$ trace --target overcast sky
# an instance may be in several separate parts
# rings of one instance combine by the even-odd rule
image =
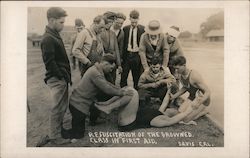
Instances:
[[[181,27],[181,31],[187,30],[193,33],[198,33],[200,29],[200,23],[205,22],[208,17],[222,10],[223,9],[209,8],[196,8],[192,9],[188,8],[133,8],[79,8],[81,7],[75,8],[64,8],[68,15],[66,19],[65,25],[74,25],[74,18],[82,18],[87,28],[92,22],[93,18],[97,15],[103,14],[106,11],[122,12],[127,16],[127,20],[125,21],[124,25],[129,24],[129,12],[134,9],[138,10],[140,13],[140,19],[139,23],[146,26],[150,20],[154,19],[159,20],[165,33],[169,26],[174,25]],[[28,9],[28,33],[34,33],[43,34],[45,26],[47,24],[46,13],[48,8],[42,7],[44,8],[38,7],[33,7]]]

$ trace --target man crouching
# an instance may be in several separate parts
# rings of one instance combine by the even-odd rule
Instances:
[[[150,98],[153,97],[160,98],[160,99],[162,102],[164,98],[168,89],[169,88],[170,88],[172,84],[175,84],[175,79],[168,69],[164,69],[158,57],[154,57],[152,60],[152,62],[148,70],[147,71],[146,69],[140,77],[138,85],[139,89],[138,91],[139,95],[140,103],[141,108],[145,108],[142,106],[148,106],[148,105],[150,102]]]
[[[90,106],[96,106],[100,110],[108,114],[114,109],[117,108],[124,107],[118,111],[118,126],[120,131],[125,131],[136,118],[137,108],[138,110],[138,104],[139,100],[137,91],[132,88],[124,87],[125,88],[120,88],[107,81],[105,78],[105,75],[110,73],[115,67],[115,63],[116,59],[110,54],[105,54],[102,58],[100,63],[96,63],[95,65],[88,69],[79,83],[79,85],[74,89],[70,98],[69,104],[69,108],[72,115],[72,129],[68,131],[71,134],[67,135],[72,139],[73,138],[78,139],[84,137],[85,125],[85,117],[89,114],[89,110]],[[99,92],[102,92],[108,95],[113,97],[107,101],[103,102],[98,102],[97,98]]]

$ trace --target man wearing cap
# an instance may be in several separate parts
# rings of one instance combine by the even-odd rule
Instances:
[[[167,41],[169,45],[170,48],[169,61],[168,65],[171,73],[174,74],[174,70],[172,62],[173,62],[173,57],[176,56],[182,56],[184,55],[180,44],[177,38],[179,36],[180,32],[179,28],[175,26],[171,26],[168,31],[166,35],[167,35]]]
[[[139,52],[141,60],[144,70],[148,70],[152,62],[152,60],[154,57],[158,57],[163,67],[163,68],[167,69],[169,56],[169,46],[166,40],[166,38],[162,32],[159,21],[155,20],[151,20],[145,30],[145,32],[142,36],[140,42],[140,48]]]
[[[139,12],[135,10],[132,10],[129,15],[131,24],[126,26],[123,28],[124,34],[124,44],[122,58],[123,63],[122,64],[123,71],[121,75],[121,81],[120,83],[121,87],[127,86],[127,81],[128,75],[131,69],[135,90],[136,89],[138,89],[138,84],[139,78],[142,72],[142,67],[140,58],[139,53],[139,45],[141,36],[144,32],[144,26],[138,24],[139,18]]]
[[[124,131],[136,119],[136,115],[138,107],[138,95],[137,91],[130,87],[120,88],[109,82],[105,78],[105,74],[112,72],[115,67],[115,63],[116,61],[115,57],[111,54],[107,53],[103,57],[100,63],[95,63],[95,65],[88,69],[77,87],[74,89],[70,98],[70,103],[69,108],[72,115],[72,129],[67,131],[67,135],[65,137],[78,139],[84,137],[85,125],[85,119],[88,114],[89,116],[89,110],[91,106],[96,106],[100,110],[108,114],[114,109],[119,108],[118,117],[118,124],[119,130]],[[99,102],[97,95],[101,91],[108,95],[112,96],[112,98],[104,102]]]
[[[105,26],[104,25],[104,21],[103,17],[99,15],[100,16],[95,17],[93,21],[93,24],[88,28],[84,29],[77,35],[75,43],[72,50],[73,55],[81,62],[80,66],[81,76],[82,77],[88,68],[94,64],[96,62],[100,61],[101,58],[103,54],[103,47],[102,42],[99,36]]]
[[[71,140],[61,138],[61,130],[63,122],[63,118],[65,113],[68,106],[68,84],[71,83],[71,72],[70,65],[63,42],[59,34],[62,30],[64,26],[65,18],[67,15],[65,11],[61,8],[57,7],[50,7],[47,12],[48,25],[46,27],[41,44],[42,55],[46,70],[46,76],[44,80],[50,89],[53,101],[50,114],[50,138],[52,143],[57,144],[62,144],[69,143]]]
[[[85,26],[82,20],[77,18],[76,20],[75,18],[75,27],[76,31],[77,31],[75,35],[72,36],[71,45],[71,50],[70,48],[71,52],[70,55],[72,58],[73,69],[77,68],[76,67],[76,59],[72,52],[73,47],[76,39],[77,34],[81,32],[85,27]],[[78,64],[80,70],[80,63],[78,60]]]
[[[111,31],[110,29],[113,24],[115,19],[116,19],[116,13],[108,11],[103,14],[105,22],[106,29],[100,34],[101,39],[103,44],[104,50],[104,52],[108,52],[112,54],[116,59],[116,68],[118,68],[118,73],[120,73],[122,72],[121,61],[118,44],[117,38],[115,32]],[[114,69],[108,77],[110,79],[108,79],[111,83],[115,84],[116,76],[116,69]]]

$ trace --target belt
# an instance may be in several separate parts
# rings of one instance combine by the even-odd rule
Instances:
[[[130,55],[134,55],[140,53],[138,52],[132,52],[128,51],[127,54]]]

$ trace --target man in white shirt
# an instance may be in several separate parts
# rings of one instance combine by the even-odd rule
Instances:
[[[121,84],[120,82],[121,87],[127,86],[127,80],[129,72],[131,69],[134,84],[134,88],[137,89],[138,88],[138,84],[139,78],[142,72],[142,67],[140,58],[139,53],[139,47],[140,39],[141,35],[145,32],[144,30],[144,26],[138,24],[139,18],[139,12],[135,10],[134,10],[130,12],[130,18],[131,24],[126,26],[123,28],[124,34],[124,43],[122,59],[122,67],[123,71],[121,75]]]

